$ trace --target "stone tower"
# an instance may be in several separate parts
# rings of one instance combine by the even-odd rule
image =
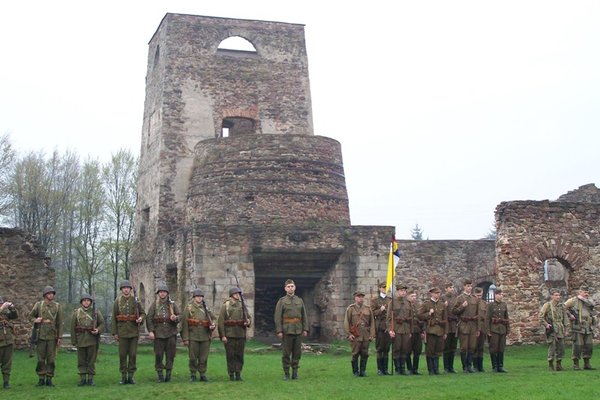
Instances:
[[[307,59],[303,25],[175,14],[166,14],[150,41],[149,50],[138,190],[138,207],[132,267],[134,282],[143,300],[152,299],[157,283],[167,282],[173,297],[183,304],[195,286],[204,289],[209,306],[218,308],[237,276],[256,321],[255,331],[266,336],[272,329],[272,309],[277,298],[284,294],[283,283],[286,278],[295,278],[299,294],[305,298],[312,323],[327,335],[338,336],[344,307],[352,290],[363,283],[356,279],[359,269],[386,269],[385,249],[394,229],[390,227],[351,227],[340,143],[334,140],[314,135]],[[221,45],[231,37],[244,38],[250,45],[249,50],[228,50]],[[380,275],[372,274],[373,284]]]

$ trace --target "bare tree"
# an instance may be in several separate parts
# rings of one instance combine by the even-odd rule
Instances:
[[[10,172],[12,168],[15,157],[15,153],[12,147],[9,136],[10,135],[6,134],[4,135],[0,135],[0,222],[2,222],[4,216],[5,218],[10,205],[10,197],[8,191],[8,184],[10,176]]]

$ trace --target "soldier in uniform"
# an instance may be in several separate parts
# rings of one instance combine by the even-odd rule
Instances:
[[[446,373],[455,373],[453,365],[458,342],[458,330],[457,323],[458,319],[457,316],[452,313],[453,308],[456,303],[457,297],[453,283],[447,283],[445,286],[444,301],[447,308],[448,322],[447,337],[444,344],[444,354],[443,359],[444,369]]]
[[[204,382],[208,381],[206,376],[208,355],[209,355],[212,333],[216,327],[216,319],[212,312],[208,310],[204,301],[204,295],[201,289],[195,289],[192,293],[192,301],[184,308],[182,324],[182,338],[189,351],[189,358],[190,378],[192,382],[197,381],[197,373],[200,374],[199,380]]]
[[[3,298],[0,295],[0,364],[3,377],[3,389],[9,389],[11,385],[9,385],[12,362],[14,347],[14,328],[11,321],[18,319],[18,314],[14,305],[10,302],[4,302]]]
[[[478,300],[478,312],[479,318],[478,322],[481,329],[480,334],[476,339],[476,347],[475,352],[473,358],[474,369],[478,372],[484,372],[483,362],[484,358],[484,353],[485,341],[487,337],[487,326],[485,322],[487,313],[488,304],[483,298],[483,289],[480,287],[476,287],[473,291],[475,296]]]
[[[421,375],[418,371],[420,354],[422,353],[423,341],[425,335],[423,327],[423,322],[418,317],[419,305],[417,301],[417,293],[415,290],[411,290],[408,295],[408,299],[411,305],[413,315],[412,332],[410,340],[410,352],[407,357],[406,361],[407,365],[407,369],[410,374],[417,375]],[[411,353],[412,355],[412,361],[411,358]]]
[[[89,385],[94,386],[95,365],[97,356],[100,334],[104,329],[105,321],[100,311],[92,307],[93,298],[88,294],[83,294],[80,299],[81,306],[75,309],[71,318],[71,341],[73,346],[77,348],[78,362],[78,369],[80,376],[79,386]]]
[[[389,361],[389,353],[391,344],[391,340],[387,330],[387,313],[392,299],[386,294],[386,283],[384,282],[378,284],[378,296],[371,303],[371,309],[375,318],[376,334],[375,344],[377,353],[377,375],[389,375],[388,369]]]
[[[368,357],[369,344],[375,338],[375,322],[373,314],[370,308],[364,304],[365,293],[359,290],[353,292],[354,303],[347,307],[345,314],[344,326],[347,336],[351,344],[352,354],[351,364],[354,376],[366,377],[366,368]],[[359,356],[360,358],[360,366],[359,363]]]
[[[244,360],[244,352],[246,340],[246,331],[251,323],[249,312],[242,303],[242,293],[240,287],[232,287],[229,291],[229,299],[226,300],[221,307],[218,319],[218,332],[226,351],[227,366],[230,380],[242,381],[241,372],[243,368]]]
[[[155,364],[155,368],[157,375],[157,382],[170,382],[171,378],[174,360],[176,354],[177,336],[177,325],[180,319],[180,313],[177,305],[170,299],[167,285],[162,284],[157,287],[156,295],[156,300],[152,303],[146,316],[146,325],[149,334],[149,338],[154,341]]]
[[[487,335],[489,336],[489,348],[493,371],[503,373],[507,372],[504,368],[504,351],[506,343],[506,339],[507,335],[510,331],[509,317],[506,303],[503,300],[503,292],[501,288],[496,288],[494,301],[487,305],[486,316],[485,322]]]
[[[475,372],[472,365],[474,354],[476,347],[476,342],[477,338],[480,334],[479,305],[479,301],[476,297],[472,295],[472,281],[467,279],[463,285],[463,293],[458,296],[455,305],[451,312],[458,317],[458,323],[459,339],[463,372],[467,372],[471,373]]]
[[[427,339],[426,348],[426,356],[429,374],[432,375],[439,375],[439,357],[443,354],[444,344],[447,334],[447,312],[445,302],[440,301],[441,291],[439,288],[435,287],[429,290],[430,295],[430,299],[424,302],[421,306],[418,313],[419,319],[426,322],[426,335]]]
[[[54,377],[56,356],[62,337],[64,316],[60,304],[54,301],[55,291],[51,286],[46,286],[43,290],[43,300],[35,304],[29,315],[29,319],[35,324],[39,324],[37,351],[38,363],[37,361],[36,372],[39,378],[38,382],[38,386],[54,386],[52,379]]]
[[[554,359],[556,359],[556,371],[563,371],[562,362],[564,354],[565,344],[566,328],[569,321],[564,304],[560,303],[561,295],[559,290],[553,289],[551,293],[550,301],[546,302],[542,307],[539,314],[539,319],[546,332],[548,347],[548,364],[549,370],[554,371]]]
[[[112,334],[119,344],[119,366],[121,374],[121,379],[120,384],[135,384],[134,375],[137,369],[136,364],[136,360],[140,326],[143,322],[145,317],[145,313],[142,305],[132,292],[133,286],[127,279],[120,283],[120,289],[122,293],[116,298],[113,305],[112,322],[111,326]]]
[[[287,279],[284,288],[287,294],[279,299],[275,307],[274,320],[277,337],[282,341],[282,365],[284,373],[284,380],[290,379],[290,366],[292,369],[291,379],[297,379],[299,364],[302,352],[301,347],[302,336],[307,337],[309,329],[307,313],[302,299],[294,294],[296,287],[293,280]]]
[[[407,286],[403,284],[397,284],[396,288],[397,297],[393,303],[393,307],[388,314],[387,320],[389,335],[393,341],[392,347],[395,372],[400,375],[407,375],[405,368],[405,362],[411,351],[410,340],[413,329],[413,310],[411,304],[406,297],[407,291]]]
[[[585,371],[594,369],[590,364],[590,360],[592,356],[593,344],[593,328],[596,323],[593,311],[595,304],[589,297],[589,290],[587,286],[581,286],[579,290],[578,295],[567,300],[565,304],[571,323],[571,330],[573,337],[572,357],[573,361],[573,369],[580,370],[579,359],[583,357]]]

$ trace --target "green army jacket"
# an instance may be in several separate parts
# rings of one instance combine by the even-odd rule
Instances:
[[[42,322],[39,328],[39,334],[38,338],[41,340],[56,340],[62,337],[63,331],[63,324],[64,318],[62,308],[56,301],[47,302],[44,300],[36,303],[28,316],[32,323],[37,317],[42,317]]]
[[[486,322],[487,315],[488,311],[488,308],[491,303],[486,302],[482,299],[480,299],[478,304],[479,326],[482,334],[486,334],[491,331],[489,331],[489,326]],[[501,333],[499,332],[493,332],[496,333]]]
[[[486,325],[486,333],[491,333],[503,335],[504,334],[508,334],[510,331],[509,317],[506,303],[495,300],[487,305],[486,319],[485,327]]]
[[[352,334],[355,338],[356,341],[365,341],[375,337],[375,323],[373,314],[369,306],[353,303],[346,309],[344,323],[345,332],[348,336]]]
[[[576,313],[577,317],[575,320],[571,321],[572,325],[571,328],[572,332],[587,334],[593,334],[593,328],[596,323],[595,317],[593,316],[594,302],[590,299],[582,299],[576,296],[567,300],[564,304],[567,310],[568,311],[572,310]]]
[[[544,304],[541,309],[539,315],[539,320],[545,330],[547,324],[551,324],[553,328],[557,338],[564,338],[566,335],[566,328],[569,322],[569,320],[563,303],[554,303],[550,301]]]
[[[425,332],[429,335],[443,336],[443,335],[447,334],[447,311],[445,303],[441,300],[435,301],[429,299],[423,302],[419,310],[419,319],[426,322]],[[430,309],[434,309],[434,313],[430,314]]]
[[[371,309],[373,313],[377,331],[387,331],[387,312],[389,309],[392,299],[388,296],[382,297],[379,294],[371,303]],[[385,306],[385,310],[381,310],[381,305]]]
[[[218,332],[220,337],[245,338],[247,328],[244,324],[244,313],[241,302],[233,298],[229,298],[221,306],[218,319]],[[245,314],[249,322],[251,319],[247,309],[246,308]]]
[[[104,318],[99,310],[93,310],[92,307],[85,308],[82,306],[75,309],[71,318],[71,342],[74,347],[87,347],[96,345],[100,335],[104,330],[105,326],[105,322]],[[91,332],[95,327],[98,331],[98,335],[93,335]]]
[[[276,305],[274,316],[275,328],[276,333],[282,333],[288,335],[295,335],[300,334],[304,331],[309,332],[309,327],[307,313],[302,299],[295,295],[291,296],[287,295],[280,298]]]
[[[182,329],[181,334],[183,340],[189,340],[202,342],[203,341],[211,340],[212,336],[212,330],[209,328],[211,320],[216,325],[216,318],[209,309],[208,312],[208,316],[202,304],[197,304],[193,301],[185,307],[182,319]]]
[[[18,318],[18,314],[16,309],[5,308],[4,310],[0,310],[0,348],[9,345],[14,344],[14,327],[11,321]]]
[[[413,309],[411,303],[404,297],[397,297],[393,303],[393,312],[388,313],[387,320],[388,330],[394,330],[396,334],[410,334],[413,330]]]
[[[127,338],[139,337],[139,325],[135,322],[136,316],[135,300],[133,295],[126,297],[124,295],[120,295],[114,300],[111,329],[111,333],[120,337]],[[137,315],[142,318],[142,323],[146,315],[141,302],[137,302]]]
[[[151,305],[146,316],[146,326],[149,332],[154,332],[156,338],[163,339],[178,335],[178,329],[177,327],[180,320],[180,312],[177,305],[168,298],[160,299],[157,295],[157,298]],[[171,321],[171,315],[175,315],[176,317],[175,321]]]
[[[448,320],[447,331],[450,335],[450,333],[457,334],[458,332],[458,327],[457,323],[459,318],[455,315],[454,315],[452,311],[457,301],[458,296],[453,293],[446,293],[442,298],[447,305],[447,312]]]
[[[455,304],[451,312],[458,317],[458,329],[460,334],[473,334],[481,330],[481,322],[479,316],[479,299],[473,295],[468,295],[464,293],[458,296]],[[463,306],[464,301],[467,301],[468,305]]]

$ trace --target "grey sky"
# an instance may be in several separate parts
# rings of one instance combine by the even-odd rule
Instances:
[[[313,106],[315,133],[341,141],[353,225],[396,225],[398,238],[408,238],[416,222],[430,239],[479,239],[492,227],[494,207],[501,201],[553,199],[586,183],[600,183],[600,23],[600,2],[590,1],[339,1],[317,2],[283,1],[95,1],[59,1],[0,2],[0,133],[9,133],[19,151],[76,149],[79,154],[105,159],[122,147],[138,152],[142,121],[148,42],[166,12],[305,23]]]

